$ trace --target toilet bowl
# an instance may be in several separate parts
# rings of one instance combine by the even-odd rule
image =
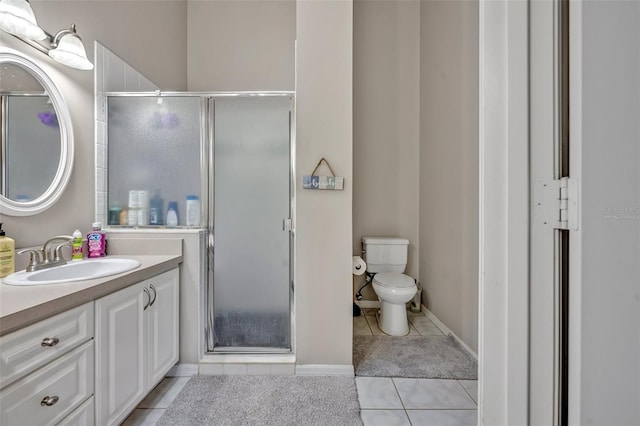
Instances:
[[[408,321],[406,309],[406,303],[412,300],[417,291],[417,287],[413,278],[401,273],[393,272],[385,272],[376,274],[373,278],[372,286],[381,303],[381,308],[379,312],[379,327],[384,333],[394,336],[403,336],[409,333]]]
[[[417,288],[414,279],[404,273],[407,263],[409,241],[403,238],[395,237],[362,237],[363,257],[367,264],[367,270],[369,274],[373,275],[372,286],[381,303],[379,314],[379,327],[384,333],[394,336],[402,336],[409,333],[406,305],[416,294]]]

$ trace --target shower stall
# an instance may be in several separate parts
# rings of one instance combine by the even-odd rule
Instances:
[[[293,252],[294,236],[292,230],[294,184],[294,96],[293,92],[227,93],[109,93],[106,98],[107,120],[107,196],[109,227],[168,229],[165,219],[169,203],[177,208],[178,228],[199,228],[206,242],[201,261],[206,265],[208,283],[204,286],[205,350],[211,353],[244,354],[267,354],[290,353],[292,348]],[[186,197],[199,200],[201,223],[187,223]]]

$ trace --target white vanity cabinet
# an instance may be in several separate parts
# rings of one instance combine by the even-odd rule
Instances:
[[[95,339],[96,353],[96,381],[95,400],[96,424],[102,426],[118,424],[125,418],[178,360],[178,311],[179,301],[178,268],[169,271],[96,300],[95,305],[96,329]]]
[[[5,426],[18,425],[34,425],[55,424],[63,421],[65,417],[78,415],[87,401],[91,400],[94,390],[94,318],[93,301],[23,328],[0,338],[0,424]]]

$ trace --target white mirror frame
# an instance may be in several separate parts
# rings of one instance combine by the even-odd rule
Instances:
[[[61,196],[70,178],[73,166],[74,156],[74,145],[73,132],[70,111],[60,91],[53,81],[44,70],[27,56],[18,51],[0,46],[0,64],[7,63],[16,65],[30,72],[42,86],[49,95],[58,118],[61,140],[61,150],[58,168],[53,180],[45,192],[36,199],[26,202],[16,202],[0,194],[0,214],[5,214],[11,216],[24,216],[37,214],[51,207]]]

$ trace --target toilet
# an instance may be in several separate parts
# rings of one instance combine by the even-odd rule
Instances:
[[[367,272],[374,274],[372,282],[373,288],[381,303],[379,314],[379,327],[384,333],[394,336],[403,336],[409,333],[406,305],[414,296],[418,290],[413,278],[403,273],[406,269],[409,242],[407,239],[392,237],[362,237],[363,257],[367,265]]]

